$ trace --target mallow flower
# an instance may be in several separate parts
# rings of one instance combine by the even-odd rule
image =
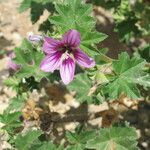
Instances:
[[[20,69],[21,66],[17,64],[14,62],[13,63],[13,58],[15,58],[16,57],[14,52],[12,52],[9,54],[8,67],[8,68],[14,71],[18,71],[16,70]]]
[[[70,30],[64,35],[63,36],[61,40],[57,40],[49,37],[45,37],[44,39],[43,50],[44,51],[46,55],[44,59],[42,61],[40,65],[41,70],[42,70],[45,72],[52,72],[57,69],[59,69],[61,78],[64,84],[68,84],[73,80],[75,72],[75,63],[76,63],[82,67],[89,68],[94,67],[95,65],[95,61],[82,51],[79,46],[80,46],[81,39],[80,34],[78,31],[73,29],[74,30]]]
[[[43,38],[41,35],[29,35],[28,39],[33,42],[37,42],[36,43],[40,42]]]

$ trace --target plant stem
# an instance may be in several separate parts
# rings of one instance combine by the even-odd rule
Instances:
[[[107,56],[102,53],[98,53],[100,54],[101,61],[102,60],[108,63],[112,63],[113,60],[115,60]]]

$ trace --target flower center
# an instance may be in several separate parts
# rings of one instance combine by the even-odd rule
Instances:
[[[67,50],[64,54],[63,52],[61,59],[64,60],[69,58],[70,56],[74,61],[74,57],[72,53],[68,53]]]
[[[74,61],[74,57],[73,52],[75,49],[75,48],[69,45],[63,44],[65,45],[61,45],[61,48],[60,46],[58,50],[62,52],[63,53],[61,59],[64,60],[69,58],[70,56]]]
[[[73,49],[74,48],[69,45],[63,44],[65,45],[60,45],[62,46],[58,49],[62,52],[65,53],[67,52],[68,54],[72,53]]]

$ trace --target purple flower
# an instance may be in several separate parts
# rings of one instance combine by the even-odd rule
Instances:
[[[37,43],[41,41],[43,37],[39,35],[29,35],[29,40],[33,42],[36,42]]]
[[[20,69],[20,65],[19,65],[15,63],[14,63],[12,59],[16,57],[14,52],[10,53],[9,55],[8,68],[14,71],[18,71],[16,70]]]
[[[64,84],[68,84],[69,83],[73,80],[75,72],[75,62],[76,62],[81,66],[86,68],[90,68],[95,66],[95,61],[87,55],[79,48],[81,39],[80,37],[80,33],[76,30],[70,30],[63,36],[62,40],[56,40],[52,38],[48,37],[45,37],[43,47],[44,53],[45,51],[46,56],[41,63],[40,67],[41,69],[42,70],[46,72],[52,72],[57,69],[60,69],[60,75]]]

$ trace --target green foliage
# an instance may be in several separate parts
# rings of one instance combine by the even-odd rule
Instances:
[[[70,144],[66,149],[67,150],[81,150],[85,149],[85,146],[86,142],[95,136],[95,132],[93,131],[82,131],[78,133],[77,131],[74,133],[70,132],[66,132],[66,136],[68,141]]]
[[[64,32],[70,29],[78,29],[80,26],[83,30],[85,28],[83,27],[88,27],[89,31],[90,30],[95,26],[94,19],[91,17],[92,7],[91,5],[87,5],[81,4],[81,1],[79,0],[74,0],[74,2],[67,1],[65,5],[63,4],[56,4],[55,8],[58,13],[58,14],[51,17],[50,16],[50,21],[56,25],[56,26],[60,26]],[[71,13],[71,17],[70,15]]]
[[[3,111],[5,112],[1,115],[0,116],[0,122],[4,124],[5,125],[1,128],[4,130],[5,130],[10,134],[12,134],[16,128],[20,127],[22,124],[19,119],[20,115],[21,117],[21,112],[17,111],[16,112],[12,112],[8,113],[7,111]]]
[[[150,16],[148,15],[150,12],[150,6],[148,0],[147,2],[143,0],[138,0],[135,4],[133,8],[133,12],[134,11],[136,16],[138,19],[137,25],[139,29],[140,30],[142,35],[150,35]]]
[[[87,76],[87,75],[86,73],[82,73],[77,75],[76,76],[73,82],[68,85],[68,89],[74,91],[78,92],[76,93],[76,97],[77,101],[82,102],[80,103],[87,101],[87,102],[91,102],[92,100],[92,96],[89,95],[90,89],[92,87],[92,83],[91,82]]]
[[[95,5],[99,5],[109,10],[113,9],[111,8],[116,8],[120,5],[120,1],[122,0],[89,0],[89,2],[94,4]]]
[[[136,35],[137,37],[140,33],[140,32],[137,26],[136,25],[137,20],[133,15],[133,18],[129,18],[126,20],[124,20],[117,24],[115,30],[119,35],[120,40],[125,42],[128,43],[129,43],[130,39],[134,36]]]
[[[65,4],[57,4],[56,3],[55,8],[58,13],[59,14],[53,15],[55,16],[50,17],[50,22],[54,24],[56,27],[60,28],[62,33],[64,33],[69,30],[71,29],[75,29],[79,31],[81,34],[81,48],[88,54],[93,56],[94,55],[98,53],[95,49],[97,49],[93,45],[104,40],[107,36],[104,34],[100,33],[95,30],[95,21],[93,17],[91,16],[92,12],[92,5],[83,4],[80,0],[75,0],[72,2],[68,0],[67,0]]]
[[[23,108],[25,101],[25,97],[27,96],[23,95],[19,95],[21,96],[15,97],[11,99],[10,100],[9,106],[7,107],[5,111],[9,112],[13,111],[11,112],[16,111],[21,111],[22,107]]]
[[[150,76],[143,71],[144,66],[145,68],[145,63],[146,63],[143,59],[136,57],[134,57],[130,59],[129,55],[127,53],[123,53],[119,55],[119,57],[118,61],[114,61],[113,64],[113,68],[115,75],[114,80],[106,86],[106,89],[109,95],[109,98],[112,99],[116,99],[123,93],[128,97],[135,99],[139,98],[140,96],[140,94],[136,84],[139,84],[143,86],[148,87],[150,86]]]
[[[33,1],[31,4],[31,19],[32,23],[36,23],[40,18],[40,17],[43,13],[45,9],[46,9],[52,13],[53,13],[54,9],[54,7],[52,3],[50,2],[45,4],[41,3],[43,4],[39,3]]]
[[[23,0],[20,5],[19,10],[20,14],[21,13],[25,11],[30,8],[31,2],[31,0]]]
[[[71,29],[75,29],[79,31],[81,35],[81,43],[80,48],[93,57],[95,57],[96,65],[95,67],[87,71],[82,68],[71,83],[67,86],[68,90],[76,92],[76,99],[81,103],[85,102],[98,104],[110,99],[115,99],[119,98],[121,94],[133,99],[138,99],[140,96],[140,91],[138,86],[143,86],[145,90],[150,87],[150,80],[149,69],[147,63],[150,59],[150,55],[149,50],[150,46],[148,45],[142,49],[140,47],[131,59],[127,53],[120,54],[118,60],[113,60],[102,53],[106,51],[104,48],[100,53],[97,48],[96,44],[102,41],[107,37],[105,34],[97,32],[95,28],[95,20],[92,16],[93,8],[91,4],[86,4],[80,0],[23,0],[18,11],[23,12],[30,9],[32,23],[36,23],[45,10],[47,10],[51,13],[51,17],[49,17],[49,21],[46,20],[42,28],[48,31],[47,35],[55,38],[59,38],[67,31]],[[71,150],[83,150],[87,149],[102,150],[104,149],[109,150],[113,149],[116,150],[138,150],[137,143],[137,137],[135,129],[128,126],[124,127],[114,127],[97,129],[89,131],[82,128],[78,128],[73,132],[66,132],[66,140],[64,146],[61,142],[60,146],[55,145],[51,140],[48,132],[43,133],[40,129],[36,130],[30,129],[23,130],[23,125],[21,121],[22,114],[21,111],[27,98],[28,91],[41,88],[39,83],[42,78],[47,78],[47,74],[40,70],[40,64],[45,54],[41,51],[42,43],[33,44],[25,38],[20,47],[14,49],[16,56],[13,60],[16,64],[21,65],[21,68],[11,77],[4,82],[7,86],[11,87],[17,91],[17,96],[11,99],[9,105],[2,115],[0,115],[0,121],[3,125],[2,130],[7,132],[8,136],[8,142],[11,143],[12,147],[18,150],[64,150],[62,149]],[[136,37],[149,34],[149,12],[149,6],[144,7],[146,3],[142,3],[142,0],[137,0],[135,5],[125,0],[91,0],[94,4],[98,4],[110,10],[113,14],[116,26],[115,29],[118,33],[121,40],[128,43],[132,37]],[[56,70],[51,77],[50,73],[49,81],[52,83],[58,79],[58,73]],[[108,66],[109,67],[108,72],[104,68]],[[52,29],[55,32],[51,32]]]
[[[15,140],[16,149],[17,147],[18,149],[19,150],[29,150],[34,142],[35,141],[39,138],[38,137],[43,133],[39,130],[28,130],[26,134],[25,132],[25,135],[20,134],[18,135],[17,136]]]
[[[138,28],[136,24],[138,22],[138,18],[136,17],[135,13],[132,9],[132,7],[129,1],[123,0],[120,3],[120,4],[116,10],[115,10],[114,14],[114,18],[116,22],[116,26],[115,31],[117,31],[119,35],[121,41],[124,41],[128,43],[133,35],[136,36],[138,36],[140,34],[140,30]]]
[[[45,75],[47,74],[40,70],[40,67],[39,67],[42,60],[44,56],[44,54],[43,53],[38,51],[34,49],[32,45],[28,40],[24,39],[22,43],[21,47],[17,48],[16,47],[14,51],[16,56],[14,60],[16,64],[20,64],[21,65],[21,69],[17,72],[16,76],[21,79],[24,78],[28,78],[34,76],[37,81],[40,81],[43,77],[47,76]]]
[[[31,9],[31,19],[32,23],[36,23],[40,18],[41,14],[42,16],[45,9],[49,11],[49,12],[53,12],[54,10],[53,4],[54,0],[23,0],[19,8],[19,12],[21,13],[29,9],[30,7]]]
[[[50,142],[43,142],[41,145],[36,148],[36,150],[50,150],[48,149],[53,150],[57,150],[56,146],[52,143]]]
[[[137,146],[137,136],[136,131],[135,129],[128,126],[124,126],[126,127],[120,127],[102,128],[98,131],[96,130],[89,131],[81,130],[80,132],[76,131],[75,133],[67,132],[66,135],[69,144],[66,149],[67,150],[83,150],[87,149],[100,150],[104,149],[108,150],[112,150],[112,148],[115,150],[122,150],[120,149],[127,150],[139,150]]]
[[[150,20],[149,16],[146,15],[150,13],[150,6],[146,4],[147,3],[142,0],[138,0],[133,4],[130,3],[130,1],[122,0],[118,8],[116,8],[114,16],[116,23],[117,21],[116,29],[115,29],[118,33],[122,41],[126,41],[128,43],[133,36],[136,37],[140,37],[144,35],[149,35],[150,33],[150,25],[149,27]]]
[[[91,79],[89,78],[92,78],[90,73],[88,73],[88,76],[86,72],[85,73],[81,73],[77,75],[76,76],[74,80],[67,86],[68,90],[73,91],[77,92],[76,93],[75,97],[77,101],[81,103],[86,102],[90,104],[91,103],[97,104],[101,103],[105,101],[104,95],[98,88],[97,90],[95,84],[94,86]],[[109,81],[107,80],[106,82],[106,76],[105,78],[104,74],[98,74],[97,72],[97,75],[95,75],[96,80],[101,80],[101,82],[105,82],[105,83]]]
[[[149,2],[147,2],[143,0],[138,0],[134,1],[126,0],[89,0],[91,2],[97,5],[99,5],[105,8],[110,11],[113,15],[114,20],[116,25],[115,30],[118,34],[121,41],[126,42],[128,45],[132,37],[138,38],[136,37],[141,37],[144,35],[150,35],[150,18],[149,13],[150,15],[150,9]]]
[[[12,87],[12,89],[16,90],[16,92],[19,87],[20,79],[17,78],[13,76],[14,77],[10,77],[5,80],[4,79],[4,84],[7,86]]]
[[[137,136],[136,132],[134,128],[124,127],[110,127],[112,128],[100,129],[98,133],[95,137],[95,138],[88,141],[86,145],[86,148],[90,149],[101,150],[103,149],[108,150],[113,150],[111,149],[118,150],[139,150],[139,148],[137,146]]]
[[[27,97],[23,94],[24,95],[21,95],[17,97],[15,97],[11,99],[10,100],[8,107],[4,110],[3,114],[0,114],[0,122],[4,124],[3,125],[1,129],[2,129],[2,131],[8,134],[7,137],[8,142],[13,146],[14,142],[14,139],[17,133],[21,130],[23,125],[22,124],[21,119],[20,121],[21,115],[22,115],[21,110],[24,105],[25,97]]]
[[[42,141],[40,140],[40,136],[42,136],[42,131],[40,130],[36,130],[30,129],[24,133],[21,134],[21,133],[17,135],[16,139],[15,140],[15,147],[19,150],[34,150],[32,149],[37,150],[62,150],[64,149],[62,145],[61,145],[58,147],[51,142],[49,141]]]
[[[5,51],[7,50],[1,49],[0,52],[0,58],[4,58],[2,57],[5,56],[7,52]]]
[[[150,62],[150,44],[148,44],[143,47],[142,48],[138,48],[135,50],[137,55],[139,55],[148,62]]]

